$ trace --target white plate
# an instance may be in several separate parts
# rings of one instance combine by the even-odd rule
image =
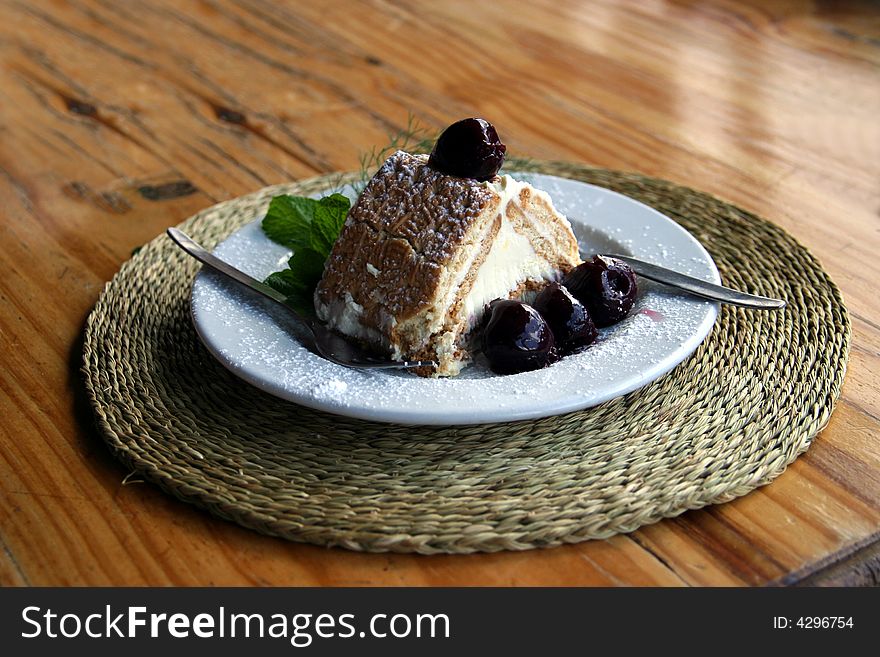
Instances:
[[[196,277],[192,290],[192,313],[197,332],[209,350],[234,374],[271,394],[308,407],[357,418],[398,423],[443,425],[484,423],[544,417],[589,407],[638,389],[661,376],[690,355],[706,337],[717,316],[718,304],[664,290],[639,278],[640,295],[630,316],[615,326],[602,330],[598,342],[588,349],[541,370],[506,376],[496,376],[478,362],[453,379],[430,379],[399,371],[352,370],[326,361],[302,346],[283,309],[205,268]],[[718,284],[721,278],[709,254],[689,233],[664,215],[625,196],[588,184],[546,175],[524,174],[515,176],[549,192],[558,210],[569,218],[584,254],[619,252],[648,260]],[[266,238],[260,227],[260,216],[217,246],[214,254],[259,279],[284,267],[290,252]]]

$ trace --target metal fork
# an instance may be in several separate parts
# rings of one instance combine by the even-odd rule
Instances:
[[[284,307],[294,319],[307,328],[312,335],[316,351],[326,359],[341,365],[355,368],[376,369],[405,369],[421,367],[437,366],[435,361],[428,360],[406,361],[395,361],[372,354],[351,341],[335,333],[317,319],[303,316],[296,312],[286,301],[285,296],[270,287],[213,255],[177,228],[172,227],[167,229],[168,236],[184,251],[205,265],[272,300]]]
[[[711,283],[656,265],[629,256],[619,255],[605,255],[600,257],[617,259],[629,265],[636,274],[659,283],[674,287],[696,296],[703,298],[746,308],[767,310],[782,309],[787,305],[785,300],[754,295]]]

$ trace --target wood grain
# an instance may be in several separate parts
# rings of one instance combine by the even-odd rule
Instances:
[[[880,11],[875,3],[782,1],[576,2],[273,2],[254,0],[143,3],[90,0],[47,2],[1,0],[0,10],[0,338],[3,356],[0,389],[0,585],[156,584],[439,585],[723,585],[875,583],[880,532],[880,305],[874,288],[880,278]],[[432,131],[468,114],[489,117],[516,155],[583,162],[658,176],[713,193],[773,220],[810,247],[840,286],[854,318],[853,351],[842,398],[829,425],[806,454],[775,482],[731,503],[698,511],[610,540],[524,553],[466,556],[368,555],[296,545],[256,535],[179,503],[122,471],[99,439],[78,376],[81,328],[103,285],[137,247],[205,206],[270,184],[359,166],[359,157],[405,125],[410,112]]]

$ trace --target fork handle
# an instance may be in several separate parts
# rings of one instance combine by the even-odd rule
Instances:
[[[749,294],[711,283],[662,267],[627,256],[619,255],[608,255],[603,257],[618,259],[629,265],[635,273],[650,280],[678,288],[696,296],[724,303],[752,309],[783,309],[787,303],[783,300]]]

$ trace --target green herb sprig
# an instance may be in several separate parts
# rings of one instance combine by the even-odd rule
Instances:
[[[409,113],[406,127],[395,134],[389,135],[388,141],[384,147],[375,147],[360,156],[360,173],[359,180],[353,184],[355,191],[359,194],[376,171],[385,161],[392,154],[398,150],[402,150],[415,154],[429,153],[432,149],[438,135],[420,124],[417,118]]]
[[[270,239],[294,251],[288,262],[288,268],[270,275],[264,282],[286,296],[288,303],[298,311],[310,315],[314,313],[312,296],[323,273],[324,265],[341,230],[350,207],[350,200],[342,194],[336,193],[318,200],[300,196],[283,195],[274,197],[262,222],[262,229]]]

